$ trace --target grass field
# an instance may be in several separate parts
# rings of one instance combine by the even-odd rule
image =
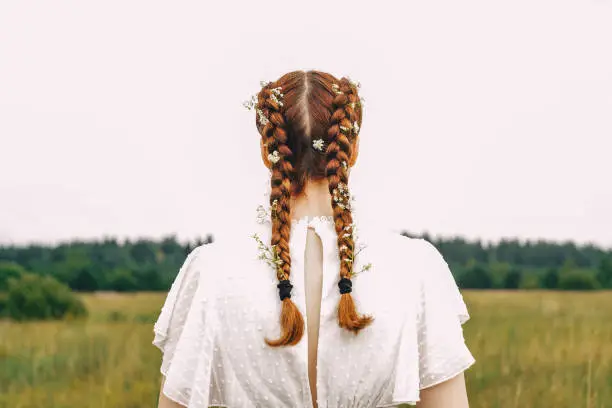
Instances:
[[[612,407],[612,293],[506,292],[472,292],[464,293],[472,318],[464,327],[467,341],[478,363],[467,372],[468,389],[472,408],[511,408]],[[158,394],[160,353],[152,345],[152,325],[164,299],[164,295],[143,293],[132,295],[91,295],[85,297],[90,313],[88,321],[30,323],[22,324],[0,321],[0,407],[15,408],[53,407],[130,408],[154,407]]]

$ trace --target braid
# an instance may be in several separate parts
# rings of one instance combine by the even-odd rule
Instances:
[[[273,159],[271,163],[271,184],[270,205],[272,209],[272,228],[271,243],[282,262],[277,268],[277,277],[280,282],[278,286],[281,291],[282,308],[280,317],[281,329],[281,337],[275,340],[264,339],[267,344],[274,347],[297,344],[303,336],[304,330],[304,319],[297,307],[290,297],[290,292],[283,293],[283,289],[292,288],[289,280],[291,269],[290,243],[291,221],[291,210],[292,176],[294,172],[292,164],[292,152],[288,144],[285,118],[281,111],[282,104],[274,93],[274,89],[268,84],[261,91],[258,98],[258,103],[266,119],[261,133],[267,146],[268,152]]]
[[[336,95],[332,104],[333,111],[327,135],[327,159],[326,174],[332,199],[332,206],[340,260],[340,281],[341,295],[338,310],[338,325],[356,334],[372,322],[374,317],[357,314],[355,303],[351,295],[351,277],[353,269],[353,261],[355,253],[355,246],[353,230],[353,219],[350,207],[350,195],[348,189],[348,165],[351,161],[353,153],[352,143],[349,137],[356,137],[358,127],[361,114],[357,115],[356,107],[359,103],[359,99],[356,93],[356,89],[347,78],[342,78],[337,85],[331,87]]]

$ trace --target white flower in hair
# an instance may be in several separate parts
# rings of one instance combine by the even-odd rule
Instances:
[[[271,93],[270,98],[271,99],[280,107],[284,106],[283,105],[283,101],[282,103],[281,99],[284,95],[282,92],[282,87],[279,87],[271,89]]]
[[[260,80],[260,86],[263,88],[269,85],[271,83],[268,81]]]
[[[353,125],[353,126],[355,133],[359,133],[360,129],[359,125],[357,121],[355,121]]]
[[[264,224],[270,216],[268,211],[263,205],[259,205],[257,208],[257,222],[260,224]]]
[[[274,153],[268,154],[268,160],[273,163],[275,164],[280,160],[280,156],[278,150],[277,152],[276,150],[272,152]]]
[[[278,249],[276,245],[268,245],[264,244],[262,240],[256,232],[250,237],[254,238],[257,243],[258,248],[259,252],[258,259],[265,261],[269,266],[277,271],[277,274],[280,278],[282,271],[280,268],[284,262],[280,258]]]
[[[243,105],[246,109],[251,110],[255,108],[257,104],[257,99],[255,95],[253,95],[250,100],[247,100],[243,102]]]
[[[313,148],[320,151],[323,151],[324,143],[323,139],[316,139],[318,140],[314,140],[312,144],[313,144]]]
[[[264,126],[270,122],[261,109],[257,109],[257,112],[260,124],[263,126]]]
[[[351,84],[352,85],[356,88],[360,88],[361,86],[361,85],[359,81],[355,81],[349,78],[347,78]]]

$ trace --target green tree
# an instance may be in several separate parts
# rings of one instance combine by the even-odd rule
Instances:
[[[99,286],[98,282],[95,277],[89,269],[82,269],[77,272],[75,277],[70,281],[69,286],[73,289],[79,291],[84,291],[89,292],[97,290]]]
[[[540,287],[540,283],[537,275],[536,275],[532,273],[524,273],[520,282],[519,288],[524,290],[528,290],[539,289]]]
[[[493,283],[492,279],[489,272],[483,267],[479,265],[476,265],[472,267],[465,270],[463,274],[459,276],[458,283],[461,288],[470,289],[488,289],[492,287]]]
[[[597,274],[597,278],[602,288],[612,288],[612,257],[609,256],[602,259],[599,265]]]
[[[138,289],[138,283],[132,271],[127,269],[122,268],[118,268],[113,271],[109,277],[108,282],[109,288],[118,291],[123,292],[130,291],[134,291]]]
[[[520,270],[519,270],[515,268],[509,271],[504,280],[504,288],[509,289],[518,289],[521,282],[522,275]]]
[[[599,283],[596,278],[593,274],[583,272],[576,270],[564,273],[560,276],[558,285],[560,289],[567,290],[591,290],[599,288]]]
[[[554,289],[558,288],[559,277],[559,273],[557,269],[555,268],[549,268],[546,273],[543,277],[542,282],[542,287],[548,289]]]
[[[141,240],[132,245],[130,252],[131,256],[137,264],[155,263],[157,258],[156,254],[156,250],[153,244],[149,241]]]

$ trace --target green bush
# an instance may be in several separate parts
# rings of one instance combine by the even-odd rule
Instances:
[[[538,276],[532,273],[527,273],[522,275],[522,277],[520,281],[519,288],[525,290],[538,289],[540,288]]]
[[[544,288],[549,289],[555,289],[558,287],[559,277],[559,273],[556,268],[550,268],[543,277],[542,280],[541,286]]]
[[[138,283],[132,271],[128,269],[123,268],[119,268],[112,271],[108,279],[109,287],[117,291],[122,292],[134,291],[138,290]]]
[[[81,299],[71,291],[69,287],[48,276],[42,276],[25,273],[19,278],[9,280],[6,301],[5,314],[12,319],[17,320],[58,319],[66,317],[79,317],[87,314],[85,306]]]
[[[558,284],[559,289],[568,290],[592,290],[597,289],[600,287],[599,283],[594,275],[592,274],[579,271],[568,271],[560,276]]]
[[[522,278],[522,274],[520,270],[516,269],[511,269],[505,277],[504,282],[504,288],[507,289],[518,289],[521,283]]]
[[[10,279],[18,278],[27,271],[17,263],[4,261],[0,261],[0,292],[8,290],[8,283]]]

